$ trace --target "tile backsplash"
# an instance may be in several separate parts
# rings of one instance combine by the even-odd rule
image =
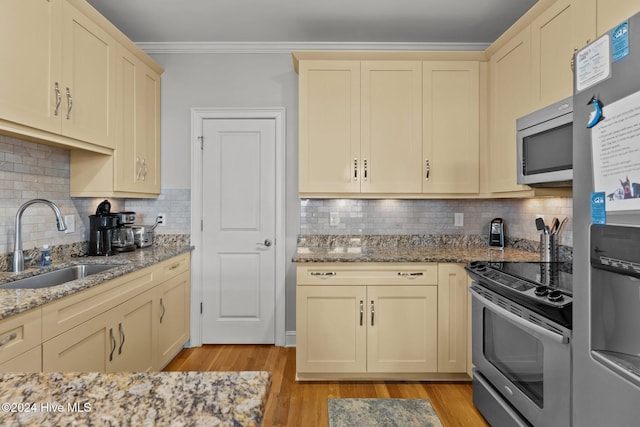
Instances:
[[[41,204],[32,205],[24,211],[22,219],[22,237],[24,250],[45,245],[66,245],[88,240],[89,215],[95,213],[96,206],[105,198],[70,198],[70,154],[69,150],[0,135],[0,231],[0,254],[12,252],[14,248],[15,218],[18,208],[29,200],[37,198],[47,199],[57,204],[64,215],[73,215],[75,220],[75,232],[65,233],[57,231],[54,214],[49,207]],[[153,224],[156,214],[161,212],[167,214],[168,226],[156,229],[157,234],[190,234],[190,189],[162,189],[161,195],[156,199],[142,200],[109,198],[113,211],[135,211],[139,214],[136,223],[148,225]]]
[[[536,215],[542,215],[549,224],[553,217],[563,218],[569,216],[569,221],[560,239],[560,245],[572,246],[572,198],[538,198],[531,199],[451,200],[395,200],[313,199],[301,199],[301,235],[325,234],[354,235],[414,234],[455,234],[488,235],[489,223],[495,217],[504,218],[507,237],[539,241],[539,234],[535,226]],[[463,213],[463,226],[455,225],[455,213]]]

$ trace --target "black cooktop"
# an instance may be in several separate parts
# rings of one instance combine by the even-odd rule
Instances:
[[[476,283],[528,308],[552,319],[559,320],[566,326],[570,326],[572,299],[572,263],[516,262],[496,262],[476,261],[468,264],[465,268]]]

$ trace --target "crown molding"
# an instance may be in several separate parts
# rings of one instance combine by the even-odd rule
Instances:
[[[389,43],[325,42],[140,42],[135,44],[148,54],[176,53],[183,54],[212,53],[226,53],[261,54],[268,53],[289,54],[294,51],[307,50],[352,51],[472,51],[484,51],[491,43]]]

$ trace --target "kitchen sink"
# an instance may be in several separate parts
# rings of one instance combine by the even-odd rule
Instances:
[[[113,268],[119,267],[123,264],[78,264],[72,266],[34,276],[21,279],[0,285],[0,289],[34,289],[51,287],[63,284],[75,280],[81,279],[94,274],[100,273]]]

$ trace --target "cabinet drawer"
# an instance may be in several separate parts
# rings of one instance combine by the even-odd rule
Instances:
[[[352,263],[314,263],[312,264],[300,264],[297,268],[297,285],[379,285],[390,285],[394,284],[405,285],[437,285],[437,263],[364,263],[360,264]]]
[[[150,267],[119,277],[78,293],[43,306],[42,319],[42,333],[44,341],[76,326],[149,289],[156,283],[154,279],[155,267]]]
[[[184,272],[189,270],[190,266],[190,255],[191,254],[188,253],[166,260],[159,264],[156,271],[156,279],[157,283],[161,283]]]
[[[42,310],[38,308],[11,317],[0,322],[0,363],[3,363],[19,355],[36,346],[40,346],[42,334],[41,324]]]
[[[42,347],[39,345],[7,361],[0,364],[0,372],[8,373],[9,372],[21,372],[36,373],[42,371]]]

